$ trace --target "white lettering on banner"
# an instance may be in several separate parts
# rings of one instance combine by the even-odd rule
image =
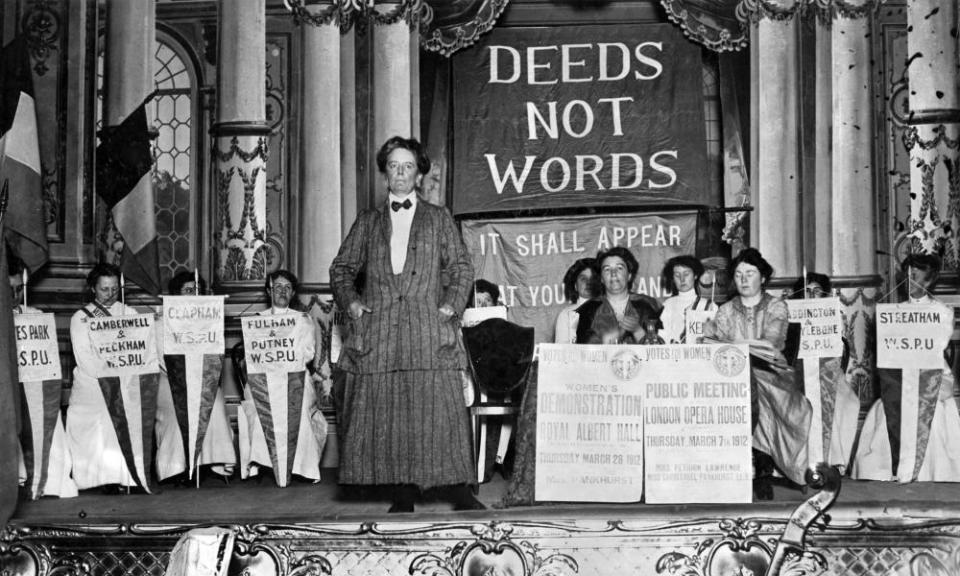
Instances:
[[[303,371],[309,358],[305,358],[302,343],[305,332],[313,329],[312,322],[301,314],[293,313],[282,315],[245,317],[241,319],[245,348],[245,357],[249,373],[265,373],[269,372],[284,373]]]
[[[662,42],[640,42],[631,50],[625,43],[609,43],[587,44],[570,44],[546,46],[533,46],[526,48],[524,56],[517,48],[501,45],[488,46],[490,72],[488,83],[512,84],[524,79],[527,85],[550,85],[559,83],[578,83],[594,81],[617,81],[627,78],[631,71],[635,80],[654,80],[662,74],[664,65],[652,54],[664,51]],[[588,67],[585,59],[575,59],[574,50],[596,52],[597,66],[596,76],[579,69]],[[611,60],[610,54],[614,49],[618,53],[620,68],[614,76],[609,74]],[[631,52],[636,62],[637,70],[632,70]],[[559,63],[553,61],[559,56]],[[524,75],[524,62],[526,71]]]
[[[586,176],[590,176],[598,190],[630,190],[640,188],[644,183],[644,159],[639,154],[625,152],[608,154],[609,163],[602,156],[578,154],[574,156],[574,169],[566,159],[561,157],[549,157],[541,162],[538,178],[540,186],[550,192],[567,191],[572,177],[576,183],[572,191],[587,191]],[[513,159],[508,160],[501,169],[496,153],[484,153],[497,195],[502,195],[509,182],[516,194],[522,194],[538,157],[533,155],[525,155],[522,169],[518,175]],[[648,189],[663,189],[672,187],[677,182],[677,171],[663,162],[668,158],[677,160],[678,150],[660,150],[651,154],[648,162],[652,174],[645,180]],[[605,186],[601,174],[609,164],[609,184]],[[634,178],[628,183],[624,180],[624,176]],[[630,166],[622,163],[623,158],[629,160]],[[588,160],[592,167],[586,168]]]
[[[953,311],[940,303],[934,302],[922,304],[877,304],[876,322],[877,326],[877,366],[881,368],[926,369],[939,367],[944,364],[943,353],[953,332]]]
[[[46,380],[60,380],[62,376],[54,314],[46,313],[14,314],[14,320],[16,341],[18,378],[20,382],[36,382]]]

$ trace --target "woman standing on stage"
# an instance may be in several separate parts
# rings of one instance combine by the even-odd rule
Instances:
[[[598,254],[597,260],[600,271],[601,297],[587,302],[576,309],[579,317],[576,333],[576,344],[633,344],[641,342],[648,334],[649,328],[655,337],[659,322],[660,304],[650,296],[630,293],[639,265],[637,260],[627,248],[617,246]]]
[[[686,314],[687,310],[698,311],[705,311],[716,310],[716,306],[711,299],[702,297],[698,291],[699,281],[704,272],[704,266],[696,257],[689,255],[683,255],[669,259],[663,269],[663,276],[668,292],[674,294],[665,300],[661,317],[661,321],[663,325],[660,335],[667,344],[686,343]]]
[[[340,483],[347,485],[383,485],[391,487],[393,504],[389,512],[413,512],[419,489],[446,486],[456,509],[482,508],[469,490],[476,477],[468,412],[464,403],[461,373],[466,367],[466,358],[458,337],[459,321],[474,281],[470,257],[450,213],[419,198],[417,192],[431,163],[419,141],[397,136],[388,140],[377,153],[377,165],[386,182],[390,197],[376,208],[364,211],[358,217],[330,268],[331,285],[339,307],[350,315],[352,331],[341,354],[339,368],[345,372]],[[362,272],[364,280],[360,291],[355,284]]]
[[[576,343],[576,331],[579,319],[577,312],[578,308],[596,295],[599,290],[599,271],[595,258],[581,258],[574,262],[567,271],[563,280],[565,299],[572,304],[563,309],[556,318],[554,342],[560,344]]]
[[[764,290],[773,273],[773,268],[756,249],[748,248],[740,252],[730,265],[738,294],[719,308],[715,318],[705,325],[705,337],[722,342],[750,344],[751,358],[751,408],[755,449],[771,458],[774,464],[790,479],[798,484],[804,484],[807,465],[807,439],[812,411],[783,355],[789,319],[786,302],[769,294]],[[768,481],[772,471],[762,456],[757,458],[755,483],[758,499],[772,498],[772,489]]]

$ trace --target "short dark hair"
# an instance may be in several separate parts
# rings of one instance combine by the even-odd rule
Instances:
[[[757,249],[753,248],[745,248],[730,262],[729,273],[731,278],[734,278],[737,267],[742,263],[748,264],[757,268],[761,275],[762,280],[761,284],[765,285],[773,275],[774,271],[773,267],[765,260]]]
[[[495,305],[500,301],[500,292],[497,285],[485,279],[477,279],[474,283],[474,287],[471,293],[470,298],[469,305],[472,305],[474,299],[473,297],[475,293],[488,293],[492,298]]]
[[[268,273],[265,279],[264,290],[269,293],[271,290],[272,283],[279,278],[283,278],[290,282],[295,293],[299,293],[299,281],[296,275],[285,269],[278,269],[278,270]]]
[[[639,264],[636,258],[630,250],[621,246],[615,246],[607,250],[599,252],[596,258],[598,267],[602,272],[603,263],[605,259],[615,256],[621,258],[627,267],[628,275],[628,289],[632,289],[632,286],[639,268]],[[601,294],[605,293],[606,290],[601,281],[600,286]]]
[[[699,259],[691,255],[681,255],[669,259],[664,266],[662,274],[664,285],[668,293],[677,295],[678,291],[673,279],[674,268],[678,266],[686,267],[692,271],[695,277],[694,286],[695,291],[700,279],[705,270],[704,266]]]
[[[593,273],[592,288],[594,293],[599,292],[597,287],[599,272],[598,261],[594,258],[588,257],[576,260],[568,269],[563,278],[564,294],[566,301],[572,303],[576,303],[579,297],[576,287],[576,283],[579,276],[583,271],[589,269]]]
[[[903,260],[900,266],[901,273],[907,274],[909,268],[916,268],[925,271],[930,279],[930,284],[928,289],[933,289],[938,281],[942,267],[942,262],[939,256],[935,254],[911,253]]]
[[[803,297],[807,285],[813,282],[819,284],[824,292],[828,294],[832,293],[832,283],[829,276],[815,272],[808,272],[805,278],[799,277],[794,284],[791,294],[791,298],[798,299]]]
[[[198,288],[198,294],[205,294],[207,291],[207,284],[204,278],[190,271],[182,271],[171,278],[168,284],[168,293],[172,295],[179,295],[184,285],[191,282],[194,282],[195,277],[199,280],[197,288]]]
[[[412,152],[416,159],[416,163],[419,174],[426,175],[430,170],[431,162],[422,144],[416,138],[404,138],[400,136],[393,136],[384,143],[379,150],[376,156],[376,161],[379,172],[386,173],[386,166],[389,155],[397,148],[402,148]]]
[[[96,287],[98,280],[104,277],[114,277],[119,280],[121,273],[119,268],[112,264],[104,262],[98,262],[91,270],[88,274],[86,280],[86,286],[89,291],[93,291]]]

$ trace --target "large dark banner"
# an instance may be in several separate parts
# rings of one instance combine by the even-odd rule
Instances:
[[[698,47],[684,38],[675,25],[657,24],[547,28],[496,28],[474,47],[456,54],[454,64],[454,91],[453,210],[456,214],[567,207],[707,204],[701,59]]]
[[[596,256],[597,252],[617,245],[629,248],[640,264],[633,288],[637,292],[659,298],[663,295],[660,280],[662,268],[667,259],[678,255],[695,253],[697,217],[695,213],[670,214],[629,214],[593,217],[533,218],[463,221],[461,225],[464,240],[473,257],[476,278],[489,280],[500,287],[502,301],[508,308],[508,319],[520,325],[536,327],[536,341],[553,341],[555,319],[565,306],[562,280],[567,270],[577,259]]]

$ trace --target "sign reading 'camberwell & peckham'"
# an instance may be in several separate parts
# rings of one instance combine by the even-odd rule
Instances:
[[[457,53],[454,68],[454,100],[453,209],[456,214],[567,207],[707,204],[706,193],[705,148],[700,50],[671,24],[519,28],[496,28],[470,49]]]

